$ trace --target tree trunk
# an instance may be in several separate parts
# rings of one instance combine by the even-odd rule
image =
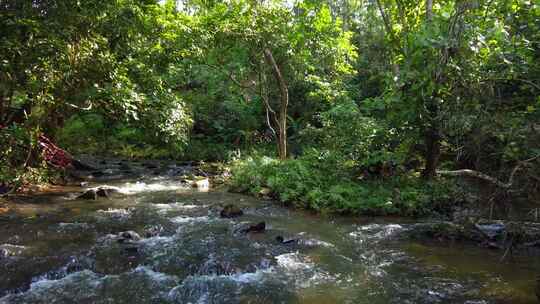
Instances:
[[[279,114],[277,119],[278,121],[278,153],[281,160],[287,159],[288,154],[287,147],[287,121],[288,93],[288,88],[286,83],[282,75],[279,67],[276,62],[270,49],[266,48],[264,51],[264,55],[267,62],[271,67],[274,75],[274,77],[279,86],[280,92],[280,101]]]
[[[424,157],[426,162],[424,171],[423,171],[422,175],[425,179],[429,180],[433,179],[436,175],[441,152],[440,136],[438,128],[435,126],[429,126],[425,134],[425,142],[426,148]]]
[[[441,138],[439,125],[438,121],[439,109],[437,102],[436,94],[434,94],[428,102],[427,106],[428,116],[431,121],[429,123],[425,131],[424,138],[425,145],[426,145],[424,158],[426,162],[424,170],[422,174],[424,178],[429,180],[435,178],[437,173],[437,169],[441,152],[441,146],[440,142]],[[427,23],[430,24],[433,18],[433,0],[425,0],[426,9],[425,14]],[[440,73],[436,73],[435,78],[435,85],[438,86],[440,79]]]
[[[426,18],[428,22],[431,22],[433,17],[433,0],[426,0]]]

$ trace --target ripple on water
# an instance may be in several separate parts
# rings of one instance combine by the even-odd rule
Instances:
[[[336,276],[322,269],[307,256],[296,252],[292,253],[288,253],[276,256],[277,265],[277,271],[282,273],[285,276],[285,280],[293,283],[298,288],[307,288],[322,284],[334,282],[338,280]]]
[[[56,225],[55,230],[61,233],[74,233],[87,231],[94,228],[94,226],[87,223],[81,222],[61,222]]]
[[[188,276],[181,284],[170,291],[167,298],[171,303],[279,303],[290,303],[295,298],[295,294],[287,287],[286,283],[275,279],[273,275],[274,268],[268,268],[250,272],[239,273],[224,275],[204,275]]]
[[[186,204],[179,202],[174,202],[176,203],[164,204],[162,203],[152,204],[152,207],[157,208],[159,213],[165,213],[169,211],[175,211],[180,210],[180,211],[184,210],[188,210],[199,209],[209,207],[206,205],[200,205]]]
[[[108,220],[112,219],[122,221],[126,221],[130,219],[133,213],[133,209],[118,208],[120,209],[110,208],[106,210],[99,210],[96,212],[99,220]]]
[[[402,232],[409,229],[399,224],[383,224],[385,225],[377,224],[371,224],[358,227],[355,231],[350,232],[349,234],[355,241],[359,243],[363,243],[368,241],[371,243],[383,240],[386,240],[396,236]]]
[[[173,223],[182,224],[195,224],[203,222],[209,222],[210,220],[211,219],[207,216],[192,217],[186,216],[179,216],[177,217],[171,218],[171,220]]]

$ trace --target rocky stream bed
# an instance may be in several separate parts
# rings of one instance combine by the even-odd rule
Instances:
[[[500,233],[507,228],[506,223],[495,222],[477,223],[477,233],[472,235],[451,223],[416,222],[409,219],[394,218],[344,217],[321,216],[285,208],[272,201],[235,194],[213,187],[207,173],[192,163],[132,162],[109,159],[94,163],[95,170],[76,173],[80,181],[70,186],[60,186],[45,192],[0,198],[0,303],[344,303],[464,303],[471,304],[494,303],[537,303],[535,277],[540,271],[540,263],[535,244],[529,244],[530,250],[516,250],[501,260],[507,249],[497,247],[509,243]]]

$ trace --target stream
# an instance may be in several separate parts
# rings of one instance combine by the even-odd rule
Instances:
[[[54,191],[10,198],[0,217],[0,304],[15,303],[332,303],[463,303],[472,304],[495,303],[538,303],[534,291],[536,274],[540,272],[540,260],[526,256],[517,256],[501,262],[501,251],[493,251],[470,245],[415,241],[405,237],[406,232],[422,224],[399,218],[322,216],[281,206],[275,202],[227,192],[219,189],[195,188],[179,180],[178,173],[193,169],[173,163],[144,164],[140,162],[121,163],[102,161],[103,170],[84,187],[74,186],[56,187]],[[76,199],[85,188],[101,185],[116,187],[119,192],[96,200]],[[220,211],[228,204],[238,205],[245,214],[235,218],[221,218]],[[267,231],[244,233],[241,228],[264,221]],[[285,242],[276,240],[279,235]]]

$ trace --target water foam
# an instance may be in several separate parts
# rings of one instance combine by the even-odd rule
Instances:
[[[204,222],[208,222],[210,220],[208,216],[193,217],[183,216],[179,216],[171,219],[172,222],[179,224],[192,224]]]
[[[127,183],[119,187],[118,186],[118,191],[123,194],[129,195],[130,194],[135,194],[145,192],[173,191],[184,189],[187,187],[181,184],[171,183],[153,183],[137,182],[135,183]]]

